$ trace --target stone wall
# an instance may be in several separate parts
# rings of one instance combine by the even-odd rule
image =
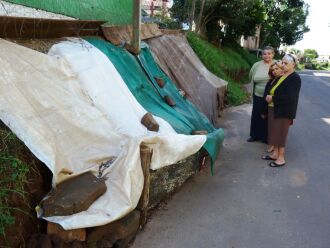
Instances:
[[[170,196],[174,192],[180,187],[181,187],[186,180],[191,176],[197,172],[199,168],[199,160],[201,156],[201,151],[175,164],[164,167],[155,171],[151,171],[150,175],[151,179],[150,185],[150,189],[149,208],[152,208],[163,200]]]

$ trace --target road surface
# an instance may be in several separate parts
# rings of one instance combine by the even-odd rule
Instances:
[[[226,139],[215,168],[216,174],[212,177],[206,172],[199,173],[190,179],[168,202],[165,209],[155,211],[145,229],[137,237],[132,248],[206,248],[210,247],[229,248],[330,248],[330,72],[322,72],[304,71],[300,73],[302,78],[302,87],[297,116],[294,125],[290,128],[287,146],[287,165],[281,168],[269,168],[266,162],[260,159],[267,146],[260,143],[247,143],[249,128],[251,105],[245,105],[227,109],[222,120],[222,124],[226,131]]]

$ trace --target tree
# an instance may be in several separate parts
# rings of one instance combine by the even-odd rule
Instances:
[[[302,62],[304,55],[302,51],[296,48],[291,48],[289,51],[289,53],[294,54],[300,63],[301,62]]]
[[[189,0],[175,0],[173,1],[173,5],[170,10],[170,11],[172,18],[176,19],[177,20],[181,23],[188,23],[189,19],[189,13],[188,8],[189,4]]]
[[[196,30],[203,35],[207,36],[210,41],[216,42],[220,40],[230,41],[234,41],[241,35],[254,35],[256,30],[256,26],[262,22],[264,18],[264,13],[262,0],[200,0],[196,1],[195,10],[200,14],[195,18]],[[187,13],[187,9],[193,9],[193,0],[174,0],[174,4],[171,10],[172,16],[186,23],[189,19]]]
[[[305,49],[304,52],[304,57],[309,59],[310,60],[314,59],[318,57],[318,53],[317,52],[315,49]]]
[[[194,16],[194,20],[196,24],[196,31],[205,36],[212,42],[224,41],[225,43],[234,41],[242,35],[247,36],[254,35],[256,30],[256,26],[261,24],[261,29],[260,46],[271,45],[277,50],[281,44],[286,45],[292,45],[303,38],[304,33],[308,32],[309,28],[306,25],[306,19],[308,15],[309,6],[302,0],[174,0],[174,4],[171,10],[172,16],[181,22],[189,22],[189,17]]]
[[[207,0],[201,0],[201,5],[197,21],[196,30],[197,34],[198,33],[201,27],[202,23],[202,19],[204,11],[205,1]]]
[[[192,0],[190,18],[189,27],[189,31],[192,31],[192,28],[195,17],[195,10],[196,4],[196,0]]]
[[[289,51],[290,53],[296,55],[297,56],[301,56],[302,55],[302,51],[296,48],[291,48]]]
[[[271,45],[277,49],[281,44],[288,45],[294,45],[295,43],[303,38],[304,33],[308,32],[309,30],[308,26],[306,26],[306,19],[309,13],[309,6],[302,0],[264,0],[264,3],[266,11],[266,16],[265,20],[262,24],[261,33],[261,46]]]

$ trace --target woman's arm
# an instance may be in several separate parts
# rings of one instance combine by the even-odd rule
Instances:
[[[249,79],[250,83],[253,83],[253,79],[256,69],[258,62],[254,63],[254,64],[250,70],[249,75]]]

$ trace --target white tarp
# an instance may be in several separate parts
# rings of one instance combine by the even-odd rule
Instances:
[[[71,229],[103,225],[122,217],[136,207],[143,187],[143,176],[140,164],[139,147],[141,142],[151,143],[154,149],[153,160],[153,168],[158,168],[175,162],[198,151],[206,140],[205,136],[188,136],[176,134],[166,121],[156,118],[160,125],[160,134],[149,132],[140,124],[140,117],[146,112],[137,102],[125,86],[114,67],[109,62],[105,62],[103,54],[88,44],[82,44],[82,41],[62,44],[52,50],[54,54],[61,51],[61,46],[71,46],[72,50],[69,56],[65,59],[58,56],[49,56],[4,40],[0,39],[0,118],[52,172],[54,183],[89,170],[97,172],[100,163],[108,160],[113,156],[117,157],[114,163],[105,172],[106,176],[107,192],[96,201],[92,205],[88,210],[71,216],[47,218],[50,221],[58,223],[66,229]],[[93,61],[100,61],[94,66]]]

